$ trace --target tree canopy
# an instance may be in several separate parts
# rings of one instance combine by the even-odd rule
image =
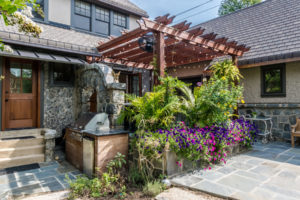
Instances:
[[[219,16],[227,15],[228,14],[244,8],[246,8],[250,6],[254,5],[261,2],[263,0],[222,0],[221,5],[218,11]]]

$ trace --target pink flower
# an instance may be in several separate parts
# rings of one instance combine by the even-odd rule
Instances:
[[[213,168],[209,167],[209,171],[210,170]]]

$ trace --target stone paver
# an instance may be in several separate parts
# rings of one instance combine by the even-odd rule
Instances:
[[[229,158],[226,165],[221,165],[209,171],[197,170],[192,173],[188,173],[175,178],[170,181],[175,185],[180,185],[221,196],[229,198],[234,198],[244,200],[258,200],[262,199],[275,200],[279,199],[283,200],[293,200],[300,199],[300,147],[293,148],[287,143],[276,142],[263,145],[260,143],[255,144],[252,150],[243,154]],[[200,179],[195,179],[196,177]]]
[[[55,192],[64,190],[69,189],[69,185],[65,179],[66,173],[70,179],[75,179],[76,175],[81,175],[80,171],[79,171],[66,162],[65,161],[61,163],[55,162],[41,163],[40,168],[36,169],[19,172],[14,173],[0,176],[0,200],[1,198],[1,194],[9,193],[14,197],[21,197],[27,195],[33,195],[46,192]]]
[[[201,193],[187,190],[185,190],[181,188],[171,188],[167,190],[156,196],[155,200],[221,200],[221,199],[216,197]]]

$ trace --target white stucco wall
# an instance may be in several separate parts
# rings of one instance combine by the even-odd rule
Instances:
[[[286,97],[261,97],[261,71],[260,67],[251,68],[245,69],[241,69],[241,72],[244,77],[243,83],[244,85],[244,95],[246,103],[300,103],[300,62],[292,62],[286,64]]]
[[[138,23],[136,21],[140,19],[139,17],[132,15],[130,15],[129,18],[129,30],[132,30],[137,28],[138,27],[139,27]]]
[[[71,25],[71,0],[49,0],[49,21],[69,25]]]

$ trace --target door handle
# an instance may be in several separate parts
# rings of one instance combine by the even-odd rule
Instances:
[[[5,102],[8,102],[8,99],[5,99]]]

